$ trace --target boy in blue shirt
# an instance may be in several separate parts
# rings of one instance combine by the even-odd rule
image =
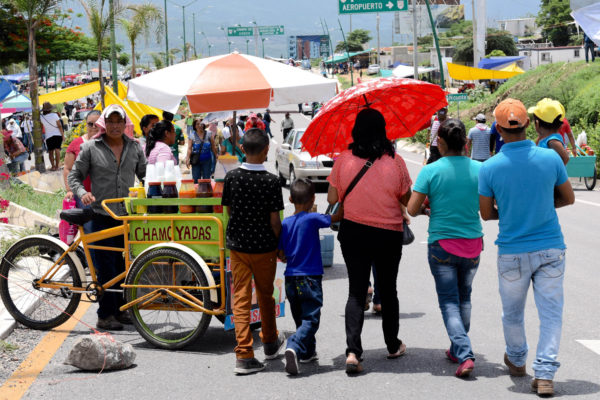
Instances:
[[[559,131],[562,126],[565,115],[565,110],[563,105],[555,99],[544,98],[533,107],[529,108],[528,112],[534,116],[535,129],[538,134],[537,145],[540,147],[553,149],[561,158],[565,165],[569,162],[569,155],[565,147],[562,136]]]
[[[288,263],[285,272],[285,289],[297,330],[287,341],[287,347],[285,352],[286,372],[292,375],[299,374],[298,359],[302,363],[307,363],[317,359],[315,335],[318,329],[320,320],[320,311],[323,303],[322,284],[323,267],[321,257],[319,235],[319,229],[329,227],[331,223],[340,221],[342,217],[341,207],[337,214],[332,216],[309,212],[313,207],[315,199],[315,187],[310,179],[297,179],[290,185],[290,201],[295,205],[295,214],[283,220],[281,233],[279,241],[279,258]]]

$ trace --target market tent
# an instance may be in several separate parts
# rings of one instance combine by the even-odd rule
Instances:
[[[508,79],[523,72],[509,72],[476,68],[451,63],[447,63],[449,75],[452,79],[464,81],[487,80],[501,80]]]
[[[333,55],[333,58],[329,58],[323,61],[327,64],[334,63],[346,62],[350,58],[359,55],[372,52],[370,51],[372,50],[363,50],[365,51],[351,52],[349,54],[343,53],[344,54]]]
[[[141,114],[136,110],[135,110],[125,101],[118,96],[111,88],[107,86],[105,89],[105,106],[108,106],[114,104],[120,105],[124,109],[128,116],[131,120],[134,126],[134,130],[137,135],[141,137],[141,130],[139,125],[141,119],[145,113]],[[97,110],[102,111],[101,103],[98,103],[95,108]]]
[[[31,112],[32,108],[32,103],[28,97],[15,91],[11,91],[11,92],[5,99],[1,104],[0,109],[2,113],[22,111]]]
[[[100,85],[99,81],[93,82],[81,85],[75,86],[41,95],[39,97],[39,103],[42,104],[45,102],[49,102],[52,104],[61,104],[68,101],[71,101],[86,97],[100,90]]]
[[[574,9],[571,15],[577,24],[581,27],[588,37],[594,41],[596,45],[600,45],[600,2],[597,2],[578,9]]]
[[[0,79],[0,101],[8,97],[10,93],[14,90],[13,86],[8,80]]]
[[[519,67],[518,66],[516,63],[513,63],[499,70],[500,71],[509,72],[513,72],[524,73],[525,71]]]
[[[20,83],[24,80],[29,80],[29,73],[25,72],[21,73],[8,75],[1,75],[0,78],[10,81],[14,83]]]
[[[485,69],[491,69],[500,70],[506,66],[512,64],[525,58],[524,56],[505,56],[503,57],[496,57],[484,58],[480,60],[478,64],[478,68]]]
[[[392,71],[393,76],[401,78],[412,77],[414,74],[414,66],[400,65],[395,68],[394,67],[393,72]],[[430,72],[436,70],[437,70],[437,68],[429,67],[418,67],[418,73],[420,74]]]

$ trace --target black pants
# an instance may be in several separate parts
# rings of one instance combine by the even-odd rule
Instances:
[[[288,135],[289,135],[289,132],[293,129],[291,128],[284,128],[283,131],[283,138],[284,142],[286,140]]]
[[[427,161],[427,164],[433,163],[441,158],[441,154],[437,146],[430,146],[430,155]]]
[[[121,273],[125,270],[125,264],[123,254],[118,252],[106,250],[90,249],[93,263],[96,270],[98,283],[103,284],[109,281]],[[99,318],[104,319],[112,315],[117,316],[120,312],[119,308],[125,304],[122,293],[109,292],[105,292],[99,301],[99,306],[97,313]],[[96,215],[91,222],[92,233],[121,225],[123,223],[108,216],[100,215]],[[121,248],[125,247],[122,235],[94,242],[93,245]],[[112,287],[109,289],[120,289],[120,284]]]
[[[371,266],[376,270],[379,282],[382,311],[382,325],[385,342],[389,353],[397,352],[402,342],[398,339],[399,323],[399,303],[396,288],[397,275],[402,252],[402,232],[381,229],[360,224],[347,220],[342,220],[338,237],[348,272],[349,286],[349,293],[345,311],[345,324],[347,345],[346,354],[353,353],[360,359],[363,351],[361,340],[361,336],[364,320],[364,307],[368,290]]]

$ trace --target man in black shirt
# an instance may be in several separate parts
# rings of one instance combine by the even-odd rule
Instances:
[[[227,173],[224,183],[222,203],[226,208],[230,218],[226,233],[227,247],[230,251],[230,257],[233,282],[233,318],[237,343],[235,372],[239,374],[247,374],[263,370],[265,366],[254,357],[252,335],[250,329],[250,317],[252,293],[252,277],[254,276],[255,288],[261,315],[261,340],[264,345],[265,359],[276,359],[284,343],[284,337],[278,334],[275,318],[275,301],[273,297],[273,285],[276,269],[276,253],[281,226],[280,211],[284,209],[281,187],[277,176],[267,172],[263,164],[266,159],[269,148],[269,137],[262,129],[252,128],[245,133],[243,146],[247,160],[241,167]]]

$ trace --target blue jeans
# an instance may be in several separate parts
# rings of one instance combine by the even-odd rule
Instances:
[[[189,139],[190,134],[193,132],[193,126],[191,125],[186,125],[187,128],[186,133]]]
[[[27,159],[28,159],[30,153],[24,152],[13,159],[7,166],[8,170],[13,173],[17,174],[17,173],[25,171],[25,167],[24,164]],[[15,139],[13,140],[17,140],[19,139]]]
[[[462,363],[468,359],[475,359],[468,334],[470,328],[471,306],[471,286],[481,258],[464,258],[448,253],[436,242],[428,245],[428,258],[430,269],[435,281],[439,305],[447,332],[451,342],[450,353]]]
[[[499,288],[503,310],[502,320],[508,358],[514,365],[521,366],[525,365],[528,351],[528,345],[526,339],[524,321],[524,312],[529,285],[533,282],[533,291],[540,321],[540,331],[536,355],[533,365],[535,378],[552,380],[560,364],[557,360],[562,327],[562,313],[564,301],[563,294],[563,284],[565,265],[565,249],[548,249],[528,253],[498,255],[498,261]]]
[[[586,44],[585,47],[585,56],[586,62],[589,62],[589,59],[588,52],[591,53],[591,58],[593,63],[595,60],[595,46],[592,44]]]
[[[316,340],[315,335],[319,327],[321,310],[323,303],[322,280],[322,276],[285,276],[285,288],[293,318],[295,322],[297,331],[287,339],[287,348],[293,349],[300,360],[308,359],[313,356],[316,350]]]
[[[198,179],[210,179],[211,175],[212,160],[209,158],[208,160],[202,161],[195,165],[192,165],[192,177],[195,183],[197,183]]]

